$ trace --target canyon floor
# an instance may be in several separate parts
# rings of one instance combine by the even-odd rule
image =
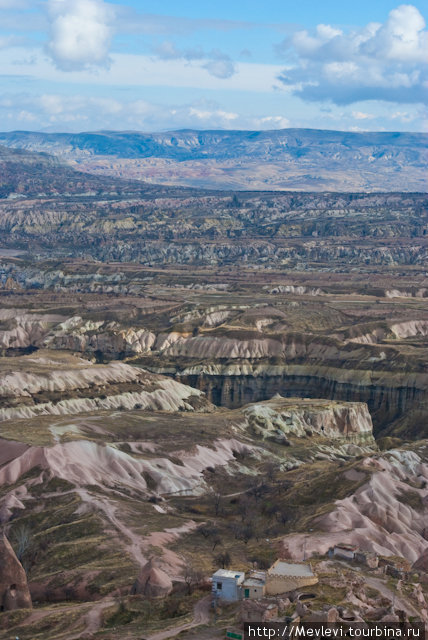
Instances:
[[[45,155],[0,149],[4,180],[0,185],[0,524],[26,574],[34,609],[0,610],[0,639],[40,640],[113,639],[219,638],[240,624],[240,603],[211,609],[209,577],[221,566],[242,571],[267,568],[278,558],[310,562],[319,579],[302,604],[296,592],[283,602],[282,617],[324,615],[333,607],[343,620],[428,620],[428,297],[426,195],[419,193],[370,193],[206,192],[81,173]],[[138,593],[138,575],[150,559],[173,590],[165,598],[149,599]],[[328,551],[336,544],[350,544],[379,559],[379,568],[332,558]]]

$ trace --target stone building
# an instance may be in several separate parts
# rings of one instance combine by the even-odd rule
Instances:
[[[354,558],[355,562],[362,564],[370,568],[377,568],[379,564],[379,557],[376,553],[372,552],[357,550],[355,553]]]
[[[354,560],[356,551],[359,549],[356,545],[341,543],[337,544],[333,547],[333,556],[344,559],[349,560]]]
[[[232,570],[219,569],[212,577],[212,592],[214,598],[230,602],[241,600],[260,600],[266,596],[272,596],[287,593],[297,589],[317,584],[318,580],[309,564],[299,563],[291,563],[286,561],[278,560],[266,571],[251,571],[246,578],[245,573]]]
[[[300,588],[318,584],[318,577],[314,574],[310,565],[301,563],[291,563],[286,561],[278,560],[266,571],[266,578],[265,591],[266,595],[275,595],[289,592]]]
[[[265,594],[266,572],[264,571],[251,571],[249,575],[245,580],[243,584],[243,599],[247,599],[258,600],[262,598]]]

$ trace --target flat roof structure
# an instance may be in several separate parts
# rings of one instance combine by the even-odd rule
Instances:
[[[334,548],[337,548],[346,550],[350,551],[354,551],[358,550],[358,547],[355,545],[350,544],[346,543],[339,543],[334,545]]]
[[[251,578],[247,578],[244,582],[244,586],[262,586],[265,584],[265,580],[253,578],[249,577]]]
[[[306,564],[289,563],[285,561],[277,561],[268,570],[268,574],[272,574],[291,577],[313,577],[314,575],[310,565]]]
[[[212,577],[218,578],[233,579],[238,579],[242,577],[245,577],[245,573],[243,572],[236,571],[224,569],[218,569],[213,575]]]

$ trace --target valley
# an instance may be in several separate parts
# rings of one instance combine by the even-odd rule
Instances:
[[[129,181],[110,176],[111,171],[89,172],[75,140],[62,139],[57,158],[45,154],[50,136],[35,135],[20,149],[0,148],[0,515],[3,535],[0,551],[15,572],[19,589],[0,581],[0,639],[40,640],[172,638],[223,638],[227,629],[238,629],[253,600],[211,605],[212,574],[218,570],[269,572],[276,560],[311,567],[318,580],[309,587],[292,589],[264,603],[276,607],[279,618],[348,621],[428,621],[428,342],[427,196],[422,189],[330,192],[255,191],[152,184],[129,172]],[[183,162],[191,150],[178,141],[175,160]],[[15,147],[23,136],[2,136],[0,142]],[[336,555],[335,547],[353,551],[352,561]],[[33,609],[15,606],[31,596]],[[106,143],[106,137],[96,135],[90,144]],[[62,160],[79,164],[78,172]]]

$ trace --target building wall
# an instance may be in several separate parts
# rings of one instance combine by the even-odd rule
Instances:
[[[276,595],[288,592],[300,588],[314,585],[318,583],[318,579],[316,576],[310,577],[305,577],[283,576],[273,574],[273,575],[266,575],[266,582],[265,593],[268,595]]]
[[[259,599],[263,598],[265,594],[265,587],[264,585],[256,586],[252,585],[247,587],[244,583],[244,585],[242,585],[242,595],[243,599]],[[247,590],[248,588],[249,592],[248,598],[246,598],[245,594],[246,588]]]
[[[356,552],[355,555],[355,560],[360,563],[364,564],[369,567],[372,568],[377,568],[379,564],[379,559],[377,555],[369,553],[361,552]]]
[[[340,548],[334,548],[334,554],[335,556],[347,559],[353,560],[355,555],[355,552],[353,551]]]
[[[216,593],[218,598],[223,600],[232,602],[236,601],[240,599],[240,590],[235,579],[227,578],[219,578],[221,577],[213,579],[213,593]],[[223,584],[221,590],[218,589],[217,584],[219,583]]]

